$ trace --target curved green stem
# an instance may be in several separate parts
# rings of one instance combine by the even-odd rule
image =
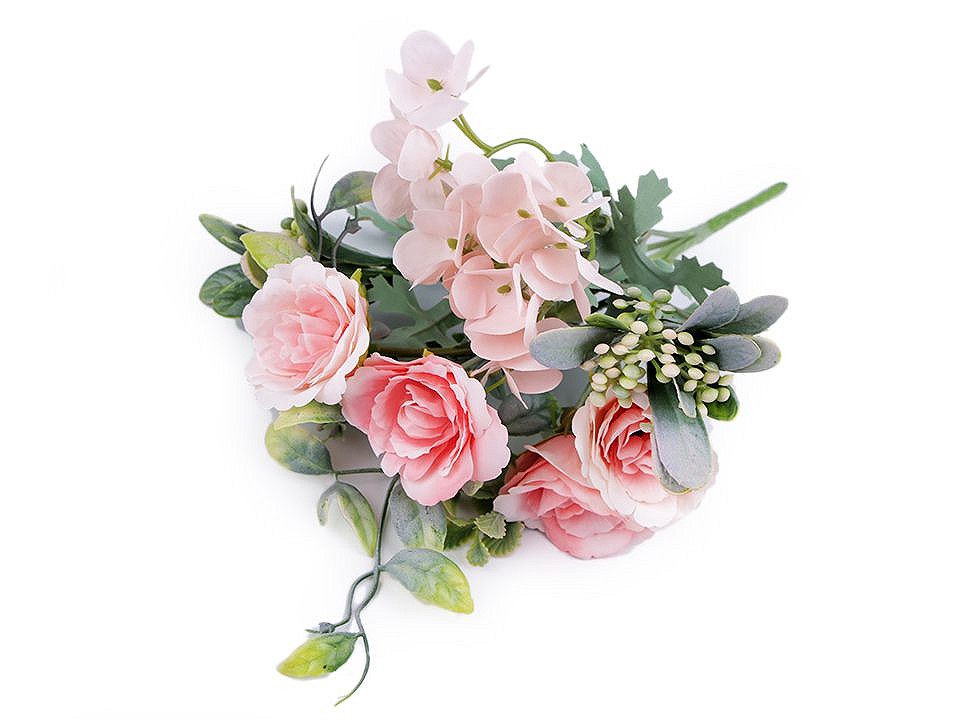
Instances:
[[[338,476],[341,475],[370,474],[382,474],[382,468],[353,468],[355,469],[337,470],[334,474]]]
[[[512,139],[495,145],[491,145],[483,141],[479,137],[469,124],[464,115],[460,114],[453,122],[469,140],[482,150],[485,156],[489,157],[506,148],[514,145],[523,144],[533,147],[540,151],[545,156],[548,161],[553,161],[556,157],[540,143],[533,139],[522,137]]]

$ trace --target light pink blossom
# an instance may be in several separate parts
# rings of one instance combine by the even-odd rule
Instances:
[[[534,446],[528,446],[509,473],[500,494],[494,501],[494,508],[511,521],[522,521],[529,527],[543,531],[550,542],[560,549],[578,558],[586,559],[613,555],[653,535],[652,530],[634,524],[614,511],[605,503],[600,494],[581,474],[581,464],[571,435],[559,435]]]
[[[381,467],[387,475],[399,474],[401,483],[408,496],[425,506],[452,498],[468,481],[485,482],[495,478],[509,461],[508,435],[496,412],[487,404],[484,389],[478,380],[469,377],[460,365],[444,358],[432,355],[407,362],[401,362],[373,353],[349,380],[342,404],[344,418],[367,435],[372,448],[381,458]]]
[[[654,448],[649,403],[644,395],[634,395],[634,405],[624,409],[611,393],[609,401],[600,408],[589,402],[577,410],[572,421],[572,429],[583,475],[592,486],[597,488],[607,505],[639,525],[654,529],[662,528],[676,521],[699,505],[707,488],[675,495],[664,489],[654,470]]]
[[[386,73],[387,83],[392,103],[399,113],[413,124],[433,130],[461,114],[468,104],[459,97],[482,73],[468,82],[469,67],[473,52],[473,42],[467,42],[455,55],[439,37],[427,31],[416,31],[406,38],[401,47],[402,74],[391,70]]]
[[[242,313],[243,326],[253,338],[254,355],[247,368],[248,379],[254,385],[257,398],[264,406],[284,410],[305,405],[313,400],[328,404],[338,404],[346,388],[346,378],[358,365],[369,344],[367,305],[357,282],[307,257],[300,257],[287,264],[279,264],[269,268],[264,286],[257,291]]]
[[[400,117],[376,124],[370,134],[375,147],[389,162],[379,170],[374,180],[372,190],[374,203],[380,213],[391,220],[401,216],[411,216],[415,208],[438,208],[443,206],[445,195],[443,183],[447,178],[444,173],[438,171],[435,161],[441,156],[442,142],[438,134],[413,125]]]

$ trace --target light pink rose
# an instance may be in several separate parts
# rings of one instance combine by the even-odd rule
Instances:
[[[415,208],[435,208],[442,207],[445,195],[443,183],[449,177],[444,173],[438,173],[435,162],[441,154],[442,144],[439,134],[412,125],[401,117],[376,124],[371,132],[372,145],[390,162],[379,170],[373,182],[372,191],[374,203],[380,213],[391,220],[404,215],[411,216]]]
[[[284,410],[305,405],[313,400],[328,404],[338,404],[346,388],[346,378],[359,364],[369,345],[367,306],[357,282],[307,257],[300,257],[288,264],[278,264],[269,269],[263,286],[253,297],[242,313],[243,326],[252,337],[255,354],[247,368],[248,379],[254,385],[257,398],[264,406]]]
[[[586,559],[613,555],[653,535],[651,530],[635,525],[608,507],[596,489],[590,485],[582,475],[573,437],[561,434],[534,446],[530,446],[511,470],[499,496],[494,500],[494,508],[511,521],[522,521],[529,527],[543,531],[550,542],[560,549],[576,557]]]
[[[624,409],[612,394],[609,401],[600,408],[588,403],[577,410],[572,421],[572,429],[583,476],[597,489],[607,505],[639,525],[654,529],[662,528],[676,521],[698,506],[707,488],[680,494],[673,494],[664,489],[654,471],[653,440],[649,403],[644,395],[634,395],[634,405]]]
[[[438,36],[426,31],[417,31],[407,37],[401,47],[402,74],[391,70],[386,72],[387,84],[393,105],[410,123],[429,129],[435,129],[461,114],[468,104],[459,97],[485,70],[468,82],[469,67],[473,52],[473,42],[466,43],[455,56],[450,49]]]
[[[487,404],[484,390],[480,382],[470,377],[460,365],[444,358],[431,355],[408,362],[401,362],[373,353],[348,381],[342,407],[345,419],[366,434],[375,453],[382,454],[381,467],[386,475],[398,474],[407,496],[424,505],[432,505],[451,498],[469,481],[485,482],[496,478],[509,461],[508,435],[496,412]]]

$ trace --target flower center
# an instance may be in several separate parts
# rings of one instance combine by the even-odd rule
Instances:
[[[441,81],[433,78],[428,78],[426,82],[428,87],[434,92],[438,92],[443,89],[443,85]]]

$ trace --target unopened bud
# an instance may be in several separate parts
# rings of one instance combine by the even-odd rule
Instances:
[[[636,379],[640,377],[642,373],[639,367],[633,364],[630,364],[622,366],[622,373],[624,376]]]
[[[647,324],[642,321],[637,320],[633,322],[630,326],[630,331],[638,335],[643,335],[647,333],[648,329]]]
[[[712,403],[718,399],[719,393],[716,388],[705,388],[701,393],[700,398],[703,403],[708,404]]]
[[[676,346],[670,343],[663,343],[660,348],[663,353],[670,353],[670,354],[678,352]]]
[[[716,351],[714,347],[708,344],[705,344],[700,347],[700,351],[705,354],[710,356],[715,355]]]
[[[610,349],[608,345],[604,343],[600,343],[594,347],[594,353],[597,355],[603,355],[607,353]]]
[[[621,356],[625,355],[629,352],[629,348],[626,347],[622,344],[618,343],[611,347],[611,351],[614,355]]]
[[[637,298],[637,299],[642,298],[642,292],[639,287],[632,286],[627,288],[627,293],[630,297]]]
[[[674,378],[680,374],[680,369],[678,365],[670,363],[663,366],[662,371],[665,376],[669,378]]]
[[[638,380],[624,376],[619,378],[618,383],[623,388],[630,390],[634,389],[638,385],[637,381]]]
[[[677,338],[678,334],[674,329],[670,328],[665,328],[662,333],[663,336],[666,340],[671,341]]]
[[[651,305],[645,301],[641,301],[635,304],[635,308],[638,312],[647,313],[651,311]]]
[[[690,368],[687,372],[688,376],[693,379],[698,380],[703,379],[704,375],[703,371],[698,368]]]
[[[722,386],[726,387],[731,385],[735,377],[731,374],[726,374],[728,375],[723,375],[719,378],[718,383],[721,387]]]
[[[643,362],[648,362],[652,360],[656,357],[655,353],[651,349],[645,348],[638,353],[637,352],[638,359]]]
[[[590,393],[589,397],[589,401],[595,406],[600,407],[606,404],[606,395],[603,393],[594,391]]]
[[[664,289],[659,289],[654,292],[653,297],[654,300],[661,303],[668,302],[672,297],[670,292]]]
[[[611,355],[604,355],[597,359],[597,365],[601,368],[605,369],[610,368],[617,364],[617,358]]]
[[[613,307],[622,310],[626,309],[630,305],[624,298],[618,298],[613,301]]]
[[[588,359],[582,363],[580,367],[585,371],[589,372],[596,368],[596,362],[592,359]]]
[[[713,384],[717,382],[720,377],[719,373],[712,371],[705,373],[703,378],[703,382],[707,384]]]
[[[620,376],[621,372],[619,368],[615,367],[610,368],[605,370],[604,375],[609,378],[616,378]]]
[[[718,400],[721,402],[725,402],[730,399],[731,394],[731,390],[727,387],[719,387],[718,390]]]
[[[605,385],[606,383],[606,375],[603,373],[597,373],[591,376],[591,382],[596,384]]]
[[[639,342],[639,337],[635,334],[631,333],[627,333],[621,338],[620,343],[628,348],[634,348]]]
[[[688,332],[682,331],[677,334],[677,339],[681,344],[689,346],[693,344],[694,340],[693,336]]]
[[[649,329],[653,332],[658,333],[662,331],[664,327],[662,322],[658,319],[652,319],[648,324]]]
[[[697,388],[699,383],[696,379],[688,379],[683,385],[683,391],[690,393],[694,392]]]
[[[702,358],[699,354],[695,353],[689,353],[684,356],[684,358],[689,365],[698,365],[703,362]]]

